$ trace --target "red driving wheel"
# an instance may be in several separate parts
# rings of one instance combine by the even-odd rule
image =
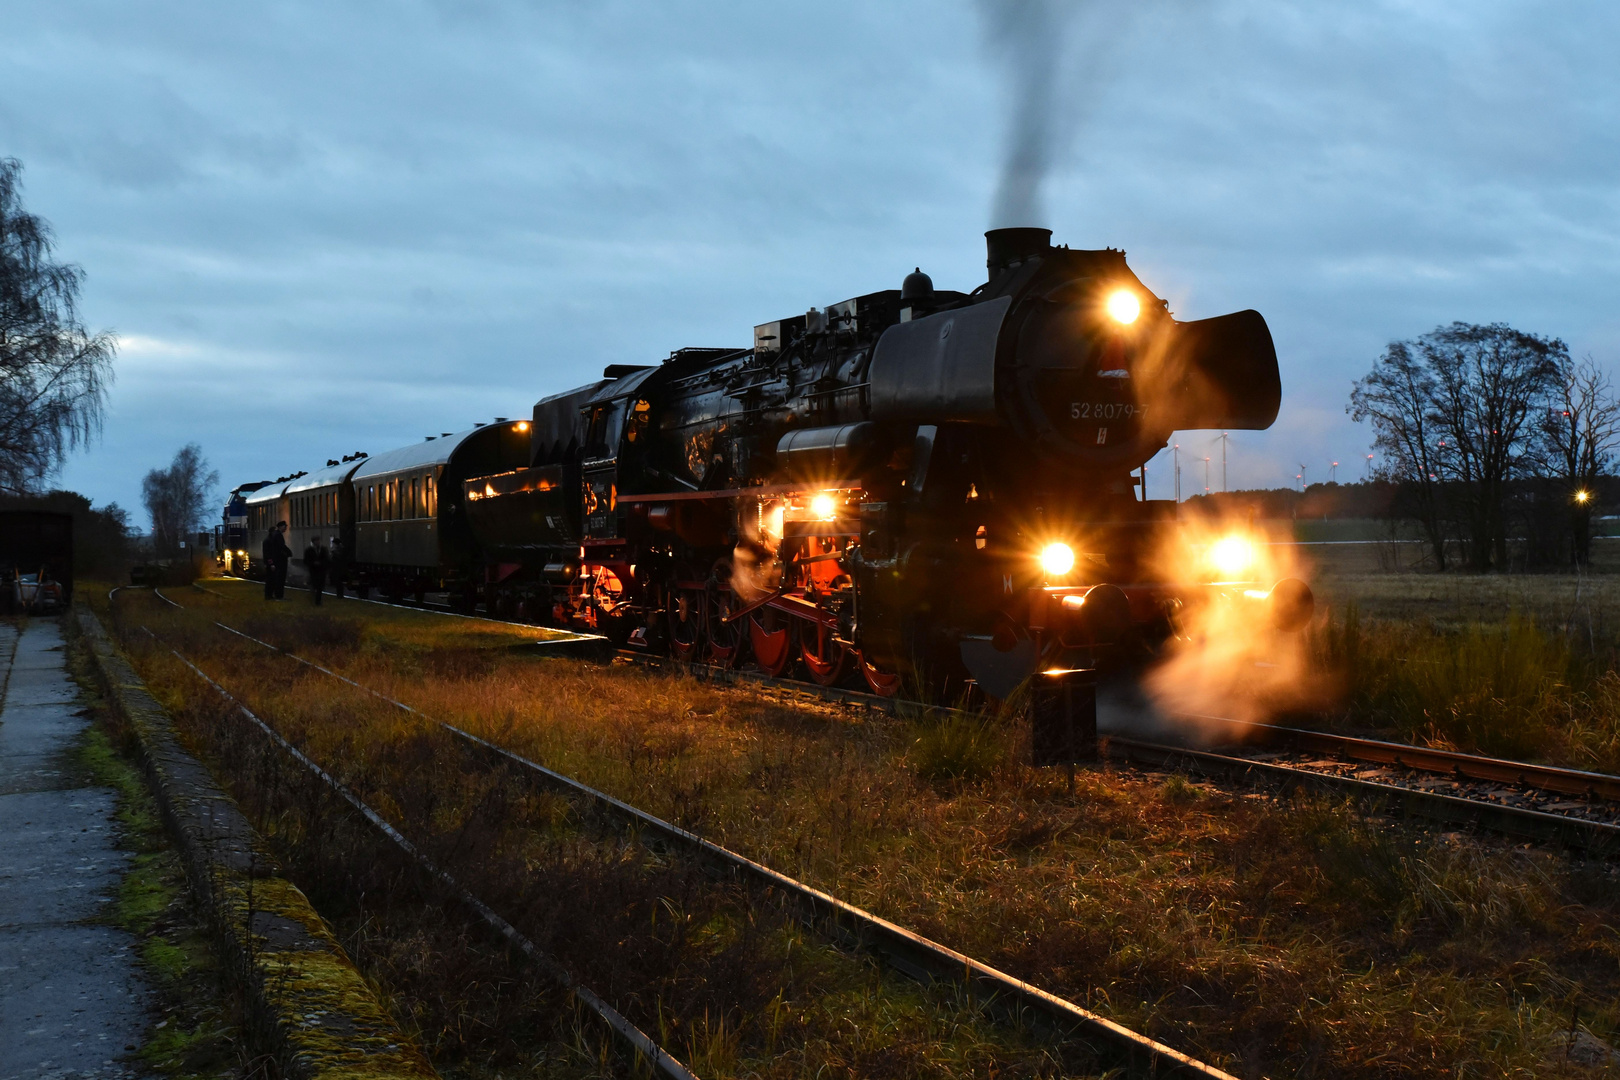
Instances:
[[[901,678],[900,674],[891,674],[883,671],[866,660],[864,655],[857,654],[859,667],[871,692],[881,697],[894,697],[900,688]]]
[[[793,658],[793,646],[791,630],[785,617],[774,609],[768,607],[752,612],[748,618],[751,644],[755,661],[768,676],[777,677],[787,670]]]
[[[854,653],[847,645],[836,638],[834,628],[819,621],[812,624],[806,623],[801,628],[800,651],[812,680],[823,686],[831,686],[840,681],[848,671]]]

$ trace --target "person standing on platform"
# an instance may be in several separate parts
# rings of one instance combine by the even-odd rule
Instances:
[[[335,597],[340,600],[345,597],[345,587],[344,580],[347,568],[347,551],[341,537],[333,537],[330,549],[330,575]]]
[[[291,550],[286,543],[284,535],[288,526],[286,521],[280,521],[270,532],[263,544],[263,553],[267,566],[265,596],[267,600],[283,600],[289,561],[291,557]]]
[[[313,604],[320,607],[328,568],[328,553],[318,537],[311,540],[303,555]]]

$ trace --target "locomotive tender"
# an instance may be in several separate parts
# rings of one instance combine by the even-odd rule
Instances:
[[[750,660],[774,676],[796,666],[824,685],[859,676],[875,693],[892,694],[905,676],[945,689],[967,677],[999,697],[1032,672],[1056,665],[1102,665],[1149,651],[1175,631],[1178,611],[1215,593],[1254,604],[1280,628],[1297,627],[1310,612],[1310,591],[1296,581],[1265,591],[1169,580],[1151,558],[1175,532],[1175,503],[1145,500],[1137,470],[1181,428],[1268,428],[1281,403],[1277,356],[1263,317],[1251,310],[1184,324],[1131,273],[1122,251],[1053,248],[1048,229],[1012,228],[988,232],[988,280],[970,293],[936,290],[920,269],[890,289],[757,326],[751,348],[682,348],[656,366],[609,366],[601,380],[535,404],[524,454],[483,471],[435,476],[441,498],[454,498],[466,538],[451,545],[447,523],[436,547],[406,563],[391,553],[367,561],[377,582],[394,573],[451,590],[470,609],[480,596],[492,615],[592,629],[629,646],[730,665]],[[364,518],[361,471],[335,481],[352,490],[332,511]]]

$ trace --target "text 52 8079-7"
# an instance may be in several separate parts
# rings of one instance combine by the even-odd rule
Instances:
[[[1076,420],[1094,419],[1099,420],[1131,419],[1144,416],[1148,407],[1132,403],[1114,402],[1073,402],[1070,406],[1070,418]]]

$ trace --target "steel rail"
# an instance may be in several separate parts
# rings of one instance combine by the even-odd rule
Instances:
[[[178,650],[168,650],[292,758],[297,761],[353,807],[431,877],[439,881],[462,902],[598,1018],[642,1060],[667,1080],[699,1080],[692,1072],[593,991],[579,982],[560,964],[433,861],[363,800],[264,721]],[[157,635],[144,625],[140,628],[157,642]],[[182,607],[159,593],[160,598],[173,606]]]
[[[424,611],[473,621],[493,623],[505,626],[526,626],[512,620],[468,613],[456,610],[452,605],[424,600],[420,603],[388,600],[356,596],[337,596],[333,593],[333,598],[340,601],[352,601],[400,608],[405,610]],[[558,631],[553,628],[539,628],[554,633],[562,633],[569,636],[554,639],[559,642],[572,641],[607,641],[602,635],[585,634],[574,631]],[[225,599],[233,599],[227,595],[208,588],[194,580],[190,586],[203,592]],[[217,580],[228,580],[254,584],[263,583],[233,575],[223,575]],[[305,586],[302,591],[309,592]]]
[[[696,679],[731,684],[747,684],[801,695],[820,700],[858,705],[893,716],[903,709],[952,715],[970,715],[961,710],[837,687],[767,675],[763,673],[693,661],[685,661],[669,656],[655,656],[628,649],[617,649],[616,658],[655,670],[671,666]]]
[[[1240,731],[1252,731],[1278,743],[1351,759],[1449,775],[1457,778],[1487,781],[1596,799],[1620,801],[1620,776],[1468,754],[1459,752],[1283,726],[1245,722],[1210,714],[1183,714],[1200,721],[1220,721]]]
[[[1061,1037],[1074,1035],[1105,1046],[1135,1074],[1153,1077],[1199,1077],[1208,1080],[1236,1080],[1225,1072],[1028,983],[790,877],[505,748],[424,713],[309,660],[216,621],[214,625],[342,681],[446,731],[558,791],[584,799],[605,816],[650,834],[696,857],[702,864],[776,893],[793,903],[806,923],[825,930],[840,943],[877,953],[902,974],[924,983],[940,981],[960,984],[995,1010],[1017,1019],[1039,1020]]]
[[[1105,752],[1112,758],[1153,767],[1181,768],[1206,775],[1272,783],[1287,789],[1307,789],[1326,794],[1349,794],[1372,800],[1384,807],[1398,807],[1406,814],[1454,824],[1478,826],[1502,834],[1549,842],[1601,855],[1620,853],[1620,825],[1438,793],[1275,763],[1112,736],[1104,736]]]

